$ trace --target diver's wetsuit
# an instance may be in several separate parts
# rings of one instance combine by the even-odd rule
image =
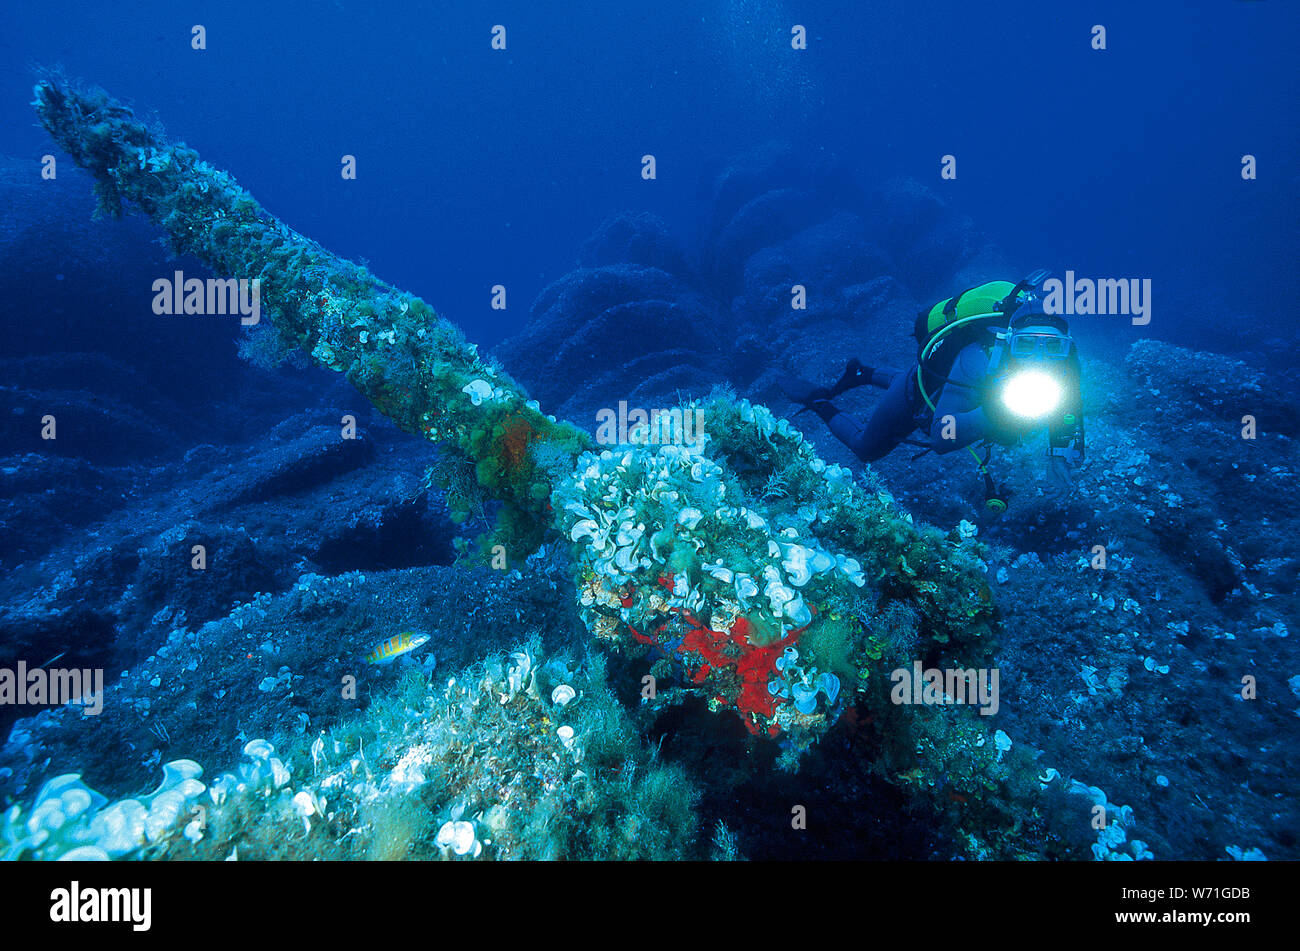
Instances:
[[[873,462],[888,454],[918,428],[928,428],[928,439],[924,444],[941,455],[986,438],[1002,442],[990,426],[981,404],[980,386],[988,370],[989,356],[983,346],[973,342],[958,352],[939,392],[935,413],[931,414],[918,394],[915,368],[905,372],[875,371],[871,383],[884,386],[885,393],[865,425],[856,417],[838,410],[829,400],[818,400],[810,406],[827,424],[832,433],[865,462]],[[944,419],[950,416],[955,420],[955,439],[943,439]]]

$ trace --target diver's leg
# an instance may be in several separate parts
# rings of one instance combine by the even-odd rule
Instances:
[[[884,368],[867,367],[863,369],[870,375],[869,384],[874,387],[885,390],[889,389],[897,378],[902,375],[900,371]]]
[[[855,416],[842,412],[827,400],[816,401],[811,408],[825,421],[833,434],[865,462],[873,462],[888,454],[914,430],[915,424],[908,384],[908,374],[896,373],[890,381],[887,389],[865,425]]]
[[[864,366],[856,357],[849,361],[839,381],[831,387],[827,399],[850,389],[865,385],[881,389],[887,389],[898,374],[893,369]]]

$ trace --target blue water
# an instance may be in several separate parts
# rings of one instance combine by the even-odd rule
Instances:
[[[168,131],[235,176],[283,220],[345,256],[367,259],[382,277],[423,296],[487,345],[521,328],[534,294],[571,267],[576,247],[611,213],[632,209],[658,213],[676,232],[689,235],[701,170],[772,138],[843,159],[863,186],[902,174],[929,184],[991,234],[1016,263],[1069,262],[1079,274],[1151,277],[1161,312],[1151,333],[1191,343],[1214,326],[1224,307],[1253,315],[1251,331],[1286,323],[1281,302],[1296,298],[1298,111],[1293,54],[1300,31],[1300,10],[1283,2],[1087,3],[738,2],[570,3],[560,16],[531,3],[502,3],[485,12],[471,4],[333,3],[124,4],[54,3],[9,5],[0,42],[0,152],[35,160],[48,146],[28,107],[32,65],[59,65],[162,117]],[[24,274],[16,301],[34,307],[49,276]],[[348,183],[337,174],[342,154],[357,154],[360,176]],[[505,312],[490,309],[489,288],[500,282],[511,290]],[[197,21],[208,27],[207,51],[189,49],[189,29]],[[1242,182],[1239,162],[1244,153],[1258,156],[1259,180]],[[808,27],[808,50],[791,51],[788,31],[797,22]],[[1108,49],[1092,51],[1089,30],[1098,22],[1108,29]],[[658,158],[658,181],[640,180],[640,157]],[[507,51],[490,50],[490,28],[507,25]],[[939,180],[943,154],[957,156],[957,180]]]

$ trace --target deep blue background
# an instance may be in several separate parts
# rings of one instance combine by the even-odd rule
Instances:
[[[521,327],[535,293],[572,266],[578,246],[605,217],[620,210],[655,211],[687,242],[698,222],[697,189],[705,164],[775,137],[839,155],[865,187],[894,175],[915,176],[972,216],[1017,263],[1092,276],[1153,278],[1155,319],[1146,332],[1192,344],[1227,318],[1291,327],[1297,262],[1297,4],[1271,0],[1178,3],[890,2],[726,0],[537,3],[155,2],[6,4],[0,25],[0,153],[36,162],[51,147],[29,106],[34,65],[57,65],[160,117],[170,132],[234,175],[273,212],[338,253],[368,260],[379,276],[420,295],[486,345]],[[489,288],[507,284],[510,306],[503,315],[489,310]],[[338,164],[343,153],[358,155],[359,180],[342,181]],[[641,181],[639,159],[647,151],[658,158],[658,181]],[[508,52],[488,48],[493,23],[508,26]],[[809,50],[790,50],[792,23],[808,26]],[[1240,180],[1240,157],[1258,156],[1259,181]],[[958,180],[940,181],[939,157],[957,155]],[[1108,51],[1089,49],[1093,23],[1108,27]],[[193,23],[207,26],[208,50],[189,49]]]

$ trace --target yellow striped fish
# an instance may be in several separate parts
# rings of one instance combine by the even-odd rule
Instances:
[[[380,642],[365,656],[366,663],[376,665],[384,665],[392,662],[398,657],[414,651],[426,644],[430,639],[430,635],[407,631],[395,635]]]

